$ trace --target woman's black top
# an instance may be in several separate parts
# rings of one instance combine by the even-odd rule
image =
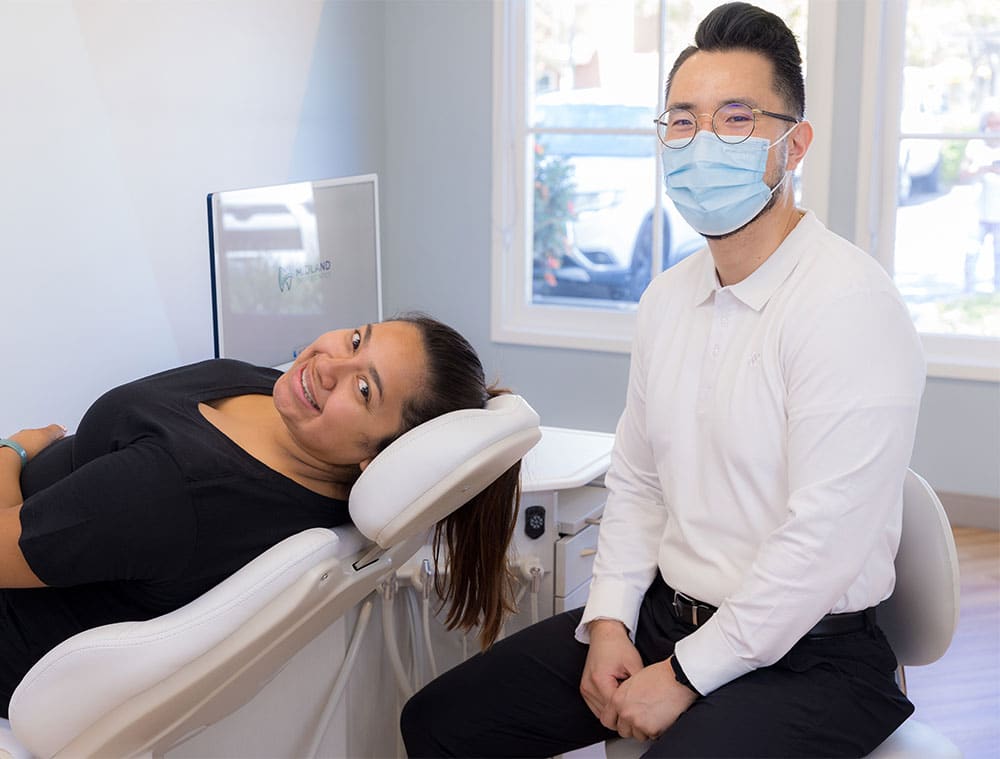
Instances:
[[[12,691],[31,666],[55,645],[80,631],[112,622],[143,620],[174,610],[202,594],[277,542],[306,528],[343,524],[349,520],[347,502],[318,495],[254,459],[204,418],[197,404],[242,394],[270,394],[280,372],[220,358],[165,372],[115,388],[96,401],[80,422],[76,434],[55,443],[29,462],[22,472],[21,549],[31,569],[49,588],[0,590],[0,712],[5,717]]]

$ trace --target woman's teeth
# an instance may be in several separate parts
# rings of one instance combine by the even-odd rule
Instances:
[[[320,407],[312,395],[307,385],[305,376],[306,372],[306,368],[304,366],[300,374],[300,382],[305,396],[307,400],[316,410],[320,410]]]

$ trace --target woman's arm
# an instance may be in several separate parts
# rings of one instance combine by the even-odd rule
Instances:
[[[23,502],[20,486],[20,478],[22,463],[19,453],[10,447],[2,446],[0,450],[0,509],[18,506]],[[25,451],[29,461],[49,445],[62,438],[66,433],[66,429],[60,425],[53,424],[43,428],[23,430],[7,438],[22,447]]]
[[[0,588],[16,588],[45,587],[27,563],[19,546],[21,531],[20,515],[22,500],[20,481],[22,462],[20,454],[12,448],[4,446],[0,448]],[[49,445],[65,435],[66,430],[59,425],[54,424],[44,428],[23,430],[8,438],[24,448],[29,460]]]
[[[19,543],[21,532],[20,516],[21,506],[0,509],[0,588],[21,588],[44,587],[44,583],[35,574],[27,563],[20,548]]]

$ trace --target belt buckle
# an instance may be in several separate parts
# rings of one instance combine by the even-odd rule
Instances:
[[[693,599],[680,592],[675,590],[672,605],[677,617],[683,620],[684,616],[682,609],[682,602],[687,604],[691,611],[691,623],[697,626],[701,623],[698,618],[698,609],[700,604]]]

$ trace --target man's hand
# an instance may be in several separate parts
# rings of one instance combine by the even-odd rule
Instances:
[[[589,650],[580,686],[580,692],[591,711],[610,729],[616,729],[617,713],[608,711],[613,696],[623,681],[640,671],[643,667],[641,657],[629,638],[626,628],[619,620],[599,619],[589,623],[590,642]]]
[[[646,667],[621,684],[612,697],[608,712],[616,714],[616,725],[609,725],[623,737],[644,741],[657,738],[674,723],[681,714],[688,709],[697,698],[696,692],[677,682],[668,659]]]

